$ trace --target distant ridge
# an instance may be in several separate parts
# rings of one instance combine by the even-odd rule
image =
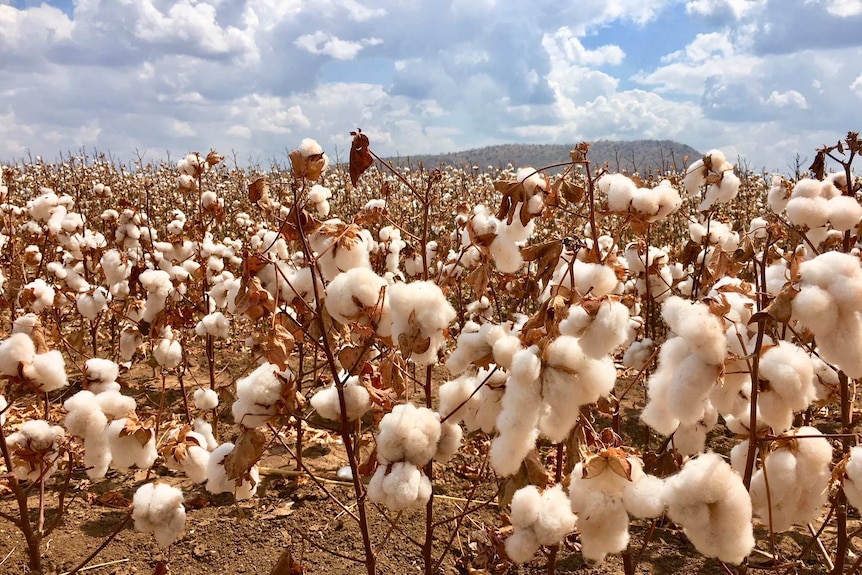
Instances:
[[[442,154],[400,156],[387,159],[397,164],[415,166],[421,164],[426,168],[435,168],[441,165],[450,165],[470,170],[474,165],[484,172],[489,167],[502,168],[511,163],[516,167],[531,166],[540,167],[567,161],[574,144],[551,145],[547,144],[504,144]],[[687,165],[703,155],[690,146],[669,140],[645,140],[623,141],[600,140],[590,142],[589,158],[593,166],[601,166],[606,162],[611,172],[659,172],[676,169],[683,170]]]

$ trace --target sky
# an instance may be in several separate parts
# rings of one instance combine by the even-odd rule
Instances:
[[[140,155],[149,161],[213,149],[244,164],[286,163],[286,153],[307,137],[317,139],[331,158],[346,159],[352,129],[361,128],[379,155],[438,153],[506,143],[562,143],[606,139],[674,139],[704,152],[716,148],[756,169],[787,172],[797,156],[810,162],[816,149],[862,127],[862,0],[339,0],[0,0],[0,161],[12,161],[33,154],[52,162],[62,154],[99,151],[125,161]]]

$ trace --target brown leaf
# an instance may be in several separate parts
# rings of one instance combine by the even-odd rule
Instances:
[[[367,354],[368,350],[367,346],[346,346],[338,352],[338,359],[344,369],[349,371],[351,375],[357,373],[357,369]]]
[[[472,288],[475,295],[478,298],[482,297],[487,291],[490,280],[489,272],[487,264],[481,264],[473,269],[465,278],[466,283]]]
[[[108,491],[98,496],[96,502],[103,506],[117,508],[127,508],[131,506],[131,501],[118,491]]]
[[[259,460],[263,453],[266,442],[266,437],[264,433],[256,429],[244,430],[237,439],[234,448],[226,457],[224,463],[225,471],[229,480],[235,480],[244,476]]]
[[[349,170],[352,186],[356,187],[360,177],[365,171],[373,165],[374,159],[369,148],[370,142],[367,136],[362,133],[361,129],[357,129],[357,131],[349,133],[353,136],[349,158]]]
[[[569,155],[573,163],[585,163],[587,160],[587,155],[589,151],[590,145],[588,142],[580,142],[570,151]]]
[[[611,470],[619,476],[631,481],[632,465],[624,453],[609,455],[607,460],[608,466]]]
[[[414,309],[408,318],[408,331],[398,334],[398,344],[403,356],[407,357],[411,353],[421,354],[427,352],[431,344],[431,338],[423,335],[421,331],[421,327],[416,318],[416,312]]]
[[[293,559],[291,552],[289,548],[285,548],[276,564],[270,572],[269,575],[303,575],[304,571],[300,564]]]
[[[560,192],[563,198],[570,204],[576,204],[581,202],[585,196],[586,190],[582,187],[567,180],[563,180],[560,186]]]
[[[153,575],[170,575],[170,570],[167,561],[158,561],[154,570]]]
[[[584,461],[582,468],[582,478],[587,479],[591,479],[596,477],[605,471],[608,467],[608,460],[600,455],[596,454],[593,454]]]
[[[390,389],[395,393],[396,397],[402,397],[406,391],[405,379],[403,373],[405,366],[402,359],[396,354],[391,354],[381,360],[378,366],[379,380],[379,385],[384,388]]]
[[[822,149],[817,152],[814,160],[808,169],[814,176],[818,180],[823,180],[825,176],[826,162],[825,163],[826,155],[826,151]]]
[[[276,324],[270,331],[268,337],[267,356],[267,360],[278,367],[282,371],[287,369],[290,356],[295,344],[295,338],[289,330],[281,324]]]
[[[254,204],[263,199],[268,197],[268,193],[269,187],[267,179],[264,177],[259,177],[252,182],[248,187],[248,191],[249,201]]]
[[[214,166],[218,164],[224,160],[224,156],[220,155],[215,150],[211,150],[206,157],[206,163],[210,166]]]

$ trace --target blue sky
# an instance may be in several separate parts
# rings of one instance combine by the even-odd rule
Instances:
[[[786,171],[797,153],[810,160],[816,146],[835,142],[849,130],[859,130],[862,78],[862,0],[599,0],[518,2],[505,0],[79,0],[52,1],[0,0],[0,160],[13,160],[31,152],[52,160],[62,152],[97,149],[130,160],[138,150],[150,159],[213,148],[227,155],[234,149],[240,162],[286,161],[283,154],[308,136],[317,139],[331,156],[344,155],[353,128],[362,127],[376,152],[383,155],[446,152],[499,143],[565,143],[602,139],[674,139],[705,151],[715,147],[745,159],[752,168]]]

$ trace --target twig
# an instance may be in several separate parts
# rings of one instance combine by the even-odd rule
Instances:
[[[123,563],[127,563],[129,560],[128,558],[119,559],[107,562],[90,566],[88,566],[78,570],[78,572],[90,571],[104,567],[115,565]],[[71,575],[72,572],[63,572],[58,575]]]

